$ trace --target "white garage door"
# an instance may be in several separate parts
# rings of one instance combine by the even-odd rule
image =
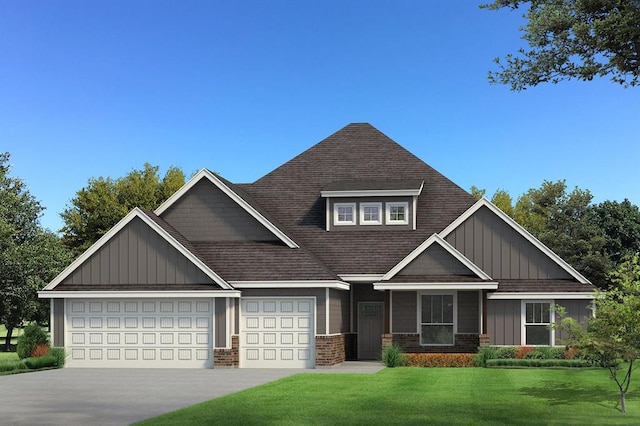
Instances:
[[[66,364],[70,367],[93,367],[212,368],[213,316],[213,301],[206,299],[179,299],[175,300],[159,299],[67,299],[65,308],[66,316],[66,327],[65,344],[70,355]]]
[[[314,298],[243,298],[241,302],[241,323],[240,338],[241,367],[250,368],[314,368],[315,364]]]

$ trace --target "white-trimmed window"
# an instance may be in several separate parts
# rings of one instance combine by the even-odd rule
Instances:
[[[408,202],[387,202],[386,205],[386,223],[389,225],[405,225],[409,223],[409,219]]]
[[[360,225],[382,225],[382,203],[359,203],[360,215]]]
[[[356,225],[356,203],[334,203],[334,225]]]
[[[551,326],[553,322],[553,301],[527,301],[523,302],[524,320],[524,336],[523,343],[526,345],[536,346],[537,345],[553,345],[553,330]]]
[[[420,294],[420,341],[421,345],[453,345],[454,341],[455,295],[451,293],[447,294]]]

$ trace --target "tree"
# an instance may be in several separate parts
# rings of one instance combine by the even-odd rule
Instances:
[[[484,189],[479,189],[474,185],[470,188],[470,192],[472,196],[479,200],[485,196],[486,192],[486,190]]]
[[[64,222],[62,230],[64,244],[78,254],[87,249],[132,209],[136,207],[152,210],[158,206],[185,183],[185,177],[183,172],[175,167],[170,168],[161,180],[158,173],[159,167],[145,163],[144,168],[140,170],[133,170],[125,176],[117,179],[99,177],[89,179],[87,186],[77,191],[76,195],[61,215]]]
[[[620,264],[616,270],[610,273],[610,278],[616,285],[611,289],[599,294],[595,300],[595,308],[596,316],[590,320],[586,328],[571,318],[565,316],[563,310],[559,311],[561,320],[556,327],[568,333],[567,343],[582,350],[585,356],[598,362],[609,369],[611,379],[615,381],[619,389],[621,411],[626,413],[626,395],[630,384],[635,361],[640,357],[640,261],[637,254],[628,260]],[[617,361],[621,359],[626,365],[626,371]]]
[[[506,65],[502,64],[498,57],[495,61],[501,70],[489,73],[490,83],[510,84],[512,90],[518,91],[547,82],[556,83],[560,81],[574,79],[588,81],[596,77],[611,76],[611,80],[626,87],[640,85],[640,2],[636,0],[538,0],[527,2],[519,0],[496,0],[492,3],[481,5],[487,9],[496,10],[504,8],[515,10],[526,3],[529,11],[523,15],[528,21],[520,30],[524,33],[522,38],[528,42],[529,49],[520,48],[517,55],[509,54],[505,56]]]
[[[494,194],[491,200],[491,202],[503,211],[504,213],[513,218],[514,216],[513,200],[507,191],[499,189]]]
[[[43,287],[43,283],[53,278],[70,260],[70,255],[64,248],[56,235],[42,229],[39,223],[39,218],[43,209],[37,200],[30,194],[22,180],[10,176],[9,153],[0,153],[0,321],[5,325],[7,332],[5,344],[8,350],[14,329],[24,322],[36,319],[34,314],[40,310],[36,292]]]
[[[640,210],[638,206],[634,205],[627,199],[621,202],[611,201],[605,201],[592,207],[590,214],[590,219],[594,224],[604,232],[606,238],[605,249],[609,257],[614,264],[618,264],[624,259],[636,254],[640,253]]]

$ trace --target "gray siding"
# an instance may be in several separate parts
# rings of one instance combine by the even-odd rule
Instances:
[[[438,244],[434,244],[429,247],[415,259],[398,273],[399,275],[474,275],[471,271],[458,260]]]
[[[52,329],[54,338],[53,345],[56,346],[63,347],[65,343],[64,340],[65,329],[64,328],[65,321],[64,320],[65,312],[64,314],[65,299],[52,299],[52,304],[51,306],[52,310],[53,324],[51,324]]]
[[[457,294],[457,300],[458,308],[457,312],[458,320],[457,329],[458,333],[479,333],[479,321],[480,317],[479,306],[479,295],[477,291],[459,291]]]
[[[490,343],[493,345],[521,345],[521,300],[487,300],[487,331],[490,336]]]
[[[194,241],[272,241],[278,238],[242,208],[213,184],[207,180],[203,179],[197,183],[178,201],[162,214],[162,217],[189,240]]]
[[[220,348],[225,348],[228,346],[227,341],[227,332],[226,309],[226,298],[215,298],[215,347]]]
[[[519,234],[487,208],[482,207],[451,233],[447,236],[446,240],[494,279],[570,279],[571,276],[531,243]]]
[[[352,284],[351,289],[353,293],[353,308],[352,315],[354,315],[354,320],[353,322],[354,328],[353,332],[357,332],[358,323],[357,318],[357,310],[358,302],[385,302],[385,292],[379,291],[374,290],[372,284]]]
[[[392,291],[392,333],[414,333],[418,332],[417,327],[417,293],[414,291]]]
[[[135,218],[121,230],[78,268],[63,280],[62,284],[83,285],[91,287],[103,285],[168,284],[191,284],[214,283],[211,279],[139,218]]]
[[[593,311],[590,309],[592,306],[592,301],[588,300],[557,300],[555,304],[565,307],[567,316],[573,318],[580,323],[585,324],[592,316]],[[562,339],[565,339],[569,336],[564,332],[556,332],[555,339],[555,345],[563,345]]]
[[[315,311],[316,321],[316,334],[327,334],[326,329],[325,294],[325,288],[319,288],[315,289],[242,289],[242,297],[316,297],[316,307]]]
[[[347,231],[356,229],[361,231],[364,228],[374,230],[408,230],[413,229],[413,197],[359,197],[355,198],[343,197],[329,199],[330,207],[329,211],[330,217],[330,231]],[[386,203],[388,202],[404,202],[408,203],[408,212],[409,216],[407,225],[386,225]],[[333,211],[335,203],[356,203],[356,221],[357,225],[342,225],[334,226],[334,218]],[[360,208],[359,203],[382,203],[382,225],[360,225],[360,218],[359,214]]]
[[[329,333],[342,333],[349,332],[350,326],[350,320],[349,316],[350,306],[350,299],[349,292],[334,289],[330,289],[329,320]]]

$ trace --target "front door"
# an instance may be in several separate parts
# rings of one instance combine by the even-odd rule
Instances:
[[[381,338],[383,331],[383,302],[358,302],[358,359],[379,359],[382,345]]]

